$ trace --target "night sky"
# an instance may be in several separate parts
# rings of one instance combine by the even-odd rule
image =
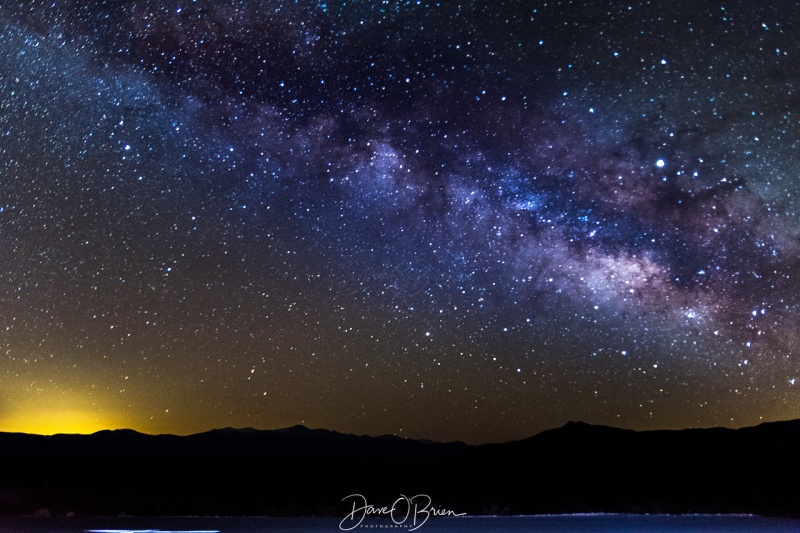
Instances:
[[[229,0],[13,0],[0,5],[0,430],[53,433],[128,427],[142,432],[188,434],[225,426],[270,429],[300,424],[351,433],[487,443],[522,438],[572,420],[637,429],[748,425],[800,416],[800,8],[796,1],[536,1],[452,2],[355,0],[344,2]]]

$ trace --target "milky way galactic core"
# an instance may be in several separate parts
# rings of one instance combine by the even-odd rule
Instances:
[[[748,425],[800,416],[800,150],[800,26],[797,2],[519,1],[479,2],[183,0],[20,1],[0,5],[0,327],[3,349],[0,376],[0,430],[54,433],[129,427],[140,431],[184,434],[228,426],[266,429],[301,424],[346,432],[482,442],[522,438],[573,419],[636,429]]]

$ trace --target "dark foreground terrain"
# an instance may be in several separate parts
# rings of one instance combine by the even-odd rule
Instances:
[[[637,432],[574,422],[521,441],[478,446],[406,440],[393,437],[362,437],[300,427],[271,431],[222,429],[185,437],[143,435],[130,430],[105,431],[90,435],[42,436],[0,433],[0,514],[32,514],[44,508],[54,515],[73,513],[80,515],[270,515],[341,516],[353,506],[341,500],[351,494],[362,494],[372,506],[390,505],[401,495],[429,494],[435,506],[469,514],[522,514],[596,512],[675,513],[748,513],[800,516],[800,420],[764,424],[751,428]]]

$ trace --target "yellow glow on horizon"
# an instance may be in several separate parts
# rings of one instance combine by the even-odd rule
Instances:
[[[65,383],[59,387],[51,386],[29,386],[6,389],[2,398],[5,409],[0,411],[0,432],[13,432],[46,435],[61,434],[87,434],[106,429],[117,429],[125,426],[127,410],[118,404],[110,395],[84,391],[70,386]]]
[[[59,433],[66,434],[87,434],[106,429],[117,429],[118,425],[106,415],[77,409],[53,409],[49,410],[38,410],[27,413],[22,417],[0,421],[0,432],[18,432],[45,435],[51,435]]]

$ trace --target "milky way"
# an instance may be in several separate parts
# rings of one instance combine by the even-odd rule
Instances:
[[[3,363],[0,375],[0,429],[51,433],[125,427],[152,432],[189,433],[224,426],[271,428],[299,424],[348,432],[484,442],[520,438],[573,419],[639,429],[745,425],[799,416],[800,274],[800,172],[799,9],[795,2],[428,2],[115,1],[6,2],[0,9],[0,290]]]

